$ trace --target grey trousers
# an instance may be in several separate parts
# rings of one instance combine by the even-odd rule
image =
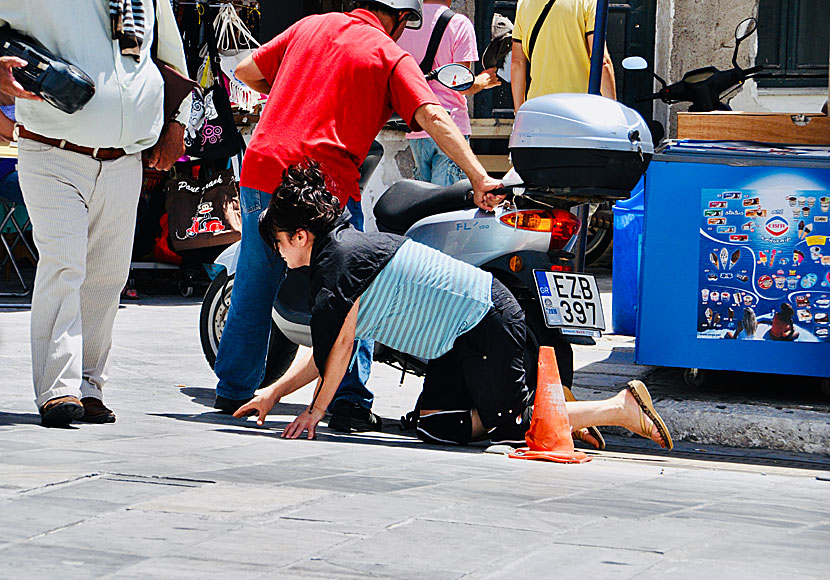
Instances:
[[[31,350],[34,387],[38,408],[51,399],[67,395],[102,399],[102,389],[108,377],[107,368],[112,342],[112,331],[121,291],[128,277],[138,200],[142,177],[140,154],[128,155],[116,160],[104,161],[22,138],[19,143],[19,179],[26,207],[31,218],[34,239],[39,255],[32,300],[31,327]]]

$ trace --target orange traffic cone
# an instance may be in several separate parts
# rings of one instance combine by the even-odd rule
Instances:
[[[537,383],[531,427],[525,436],[528,447],[518,449],[508,456],[512,458],[544,460],[562,463],[584,463],[590,461],[591,457],[580,451],[575,452],[565,401],[554,350],[552,347],[542,346],[539,353]]]

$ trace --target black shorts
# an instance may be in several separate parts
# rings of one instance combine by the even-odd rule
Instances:
[[[525,383],[524,358],[526,331],[523,311],[511,293],[504,285],[494,278],[492,286],[492,296],[493,306],[476,326],[456,339],[451,350],[440,358],[429,361],[419,406],[422,410],[463,410],[476,409],[485,428],[490,429],[508,419],[513,420],[526,407],[529,397]]]

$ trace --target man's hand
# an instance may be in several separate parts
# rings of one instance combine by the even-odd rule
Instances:
[[[497,75],[497,67],[491,67],[493,68],[485,69],[483,72],[476,76],[476,84],[480,84],[482,90],[493,88],[501,85],[501,82]]]
[[[165,171],[171,169],[176,161],[183,156],[185,152],[184,135],[185,126],[175,121],[171,121],[165,125],[157,142],[149,151],[148,162],[150,167],[158,170]]]
[[[27,62],[17,57],[4,56],[6,57],[0,57],[0,91],[13,97],[38,101],[44,100],[35,94],[25,90],[14,77],[12,73],[12,68],[23,67],[27,66]]]
[[[485,211],[493,211],[505,198],[507,194],[497,194],[494,190],[502,187],[502,183],[498,180],[486,176],[478,183],[474,183],[474,202],[479,208]]]
[[[308,440],[316,438],[316,428],[318,424],[325,416],[325,412],[314,407],[310,407],[302,412],[285,430],[282,435],[282,438],[286,438],[295,439],[300,437],[304,431],[308,430]]]
[[[467,96],[472,96],[484,90],[490,89],[501,85],[501,80],[496,76],[497,68],[493,67],[485,70],[475,77],[474,83],[472,87],[464,91],[460,91],[460,94]]]
[[[264,392],[256,396],[248,402],[240,407],[232,416],[239,418],[246,417],[255,413],[257,414],[257,424],[262,426],[267,415],[279,399],[276,395],[275,391],[267,388]]]
[[[12,121],[1,112],[0,113],[0,141],[14,141],[14,122]]]

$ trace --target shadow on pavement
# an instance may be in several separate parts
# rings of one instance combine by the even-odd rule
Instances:
[[[686,385],[683,377],[684,369],[659,367],[648,374],[645,381],[652,393],[678,400],[710,401],[714,404],[731,403],[771,406],[778,408],[791,408],[828,413],[830,409],[830,402],[820,391],[821,379],[814,377],[809,377],[728,371],[707,371],[706,383],[698,387]]]
[[[683,368],[639,366],[634,363],[634,349],[630,347],[614,346],[606,358],[586,365],[576,370],[574,386],[615,393],[626,386],[627,378],[642,378],[654,398],[665,398],[680,401],[686,400],[707,401],[713,404],[739,404],[762,405],[780,408],[790,408],[830,413],[830,399],[821,392],[821,378],[813,377],[730,371],[706,371],[706,382],[698,387],[686,385]],[[632,366],[643,370],[639,374],[632,371]],[[619,364],[619,370],[614,369]]]
[[[180,388],[180,392],[190,397],[191,397],[192,402],[205,406],[213,408],[215,397],[215,389],[203,387],[186,387]]]
[[[0,426],[25,425],[32,425],[41,426],[41,416],[37,413],[18,413],[0,412]],[[52,428],[77,429],[77,427],[73,425],[68,425],[64,427],[49,427]]]
[[[301,404],[280,403],[276,405],[270,414],[272,416],[289,415],[292,419],[285,421],[266,419],[266,424],[260,428],[255,422],[216,412],[208,412],[199,414],[155,413],[149,415],[188,422],[218,425],[226,428],[215,429],[219,432],[241,435],[271,437],[279,438],[284,430],[298,413],[302,412],[308,406]],[[400,429],[398,419],[382,418],[384,426],[382,431],[348,434],[329,430],[324,420],[318,430],[316,439],[322,441],[337,441],[375,445],[382,445],[399,448],[409,448],[413,447],[451,450],[455,452],[480,453],[484,444],[473,444],[469,446],[449,446],[427,445],[416,438],[414,430],[404,431]]]

